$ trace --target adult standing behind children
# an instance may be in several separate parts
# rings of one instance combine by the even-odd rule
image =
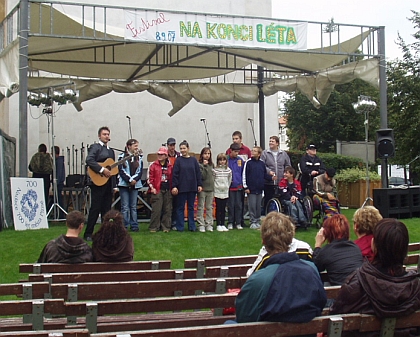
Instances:
[[[282,178],[284,173],[284,168],[287,166],[291,166],[290,158],[286,152],[279,149],[279,136],[271,136],[269,140],[269,149],[263,151],[261,155],[261,159],[266,165],[267,172],[276,178],[271,181],[266,183],[264,187],[264,209],[265,211],[268,202],[274,195],[278,180]]]
[[[98,135],[99,141],[89,147],[88,154],[86,158],[86,165],[94,172],[91,174],[96,174],[108,178],[107,182],[101,186],[95,185],[92,181],[90,182],[91,198],[91,205],[87,221],[87,225],[85,230],[84,237],[87,241],[91,241],[94,229],[100,213],[102,218],[111,208],[113,193],[113,189],[116,185],[115,179],[107,168],[99,165],[104,162],[109,158],[115,161],[115,155],[113,150],[109,147],[108,143],[110,140],[110,129],[105,126],[98,129]]]
[[[151,199],[152,209],[149,230],[151,233],[161,230],[164,232],[169,232],[171,228],[172,197],[171,192],[172,177],[173,167],[168,158],[168,152],[167,148],[162,146],[159,149],[157,153],[157,160],[152,163],[149,167],[148,176],[149,191],[151,194]]]
[[[235,225],[237,229],[243,229],[241,224],[243,217],[243,203],[242,199],[243,193],[243,186],[242,177],[244,165],[244,161],[239,155],[240,145],[236,143],[232,143],[230,147],[231,152],[228,158],[228,166],[232,172],[232,181],[229,189],[228,210],[228,229],[231,230]]]
[[[42,178],[44,183],[44,188],[45,206],[48,205],[49,193],[50,186],[51,182],[51,175],[53,172],[53,163],[51,155],[47,152],[47,148],[45,144],[40,144],[38,147],[38,152],[33,155],[30,161],[29,170],[33,172],[33,178]]]
[[[227,227],[224,225],[225,217],[225,211],[229,196],[229,188],[231,184],[232,178],[232,173],[231,169],[227,165],[227,156],[223,153],[217,154],[217,161],[216,166],[213,170],[214,184],[214,193],[216,205],[216,217],[217,231],[228,231]]]
[[[213,209],[214,189],[213,166],[211,150],[209,147],[204,147],[201,151],[200,155],[199,160],[200,171],[202,176],[202,191],[198,193],[198,202],[197,221],[199,225],[199,231],[202,232],[208,231],[213,232]],[[204,208],[206,211],[206,217],[204,220]]]
[[[168,151],[168,159],[172,166],[173,167],[174,167],[176,159],[181,156],[180,152],[176,151],[176,139],[170,136],[167,140],[166,144]],[[174,194],[172,197],[172,208],[171,221],[172,229],[176,231],[176,214],[177,198]]]
[[[232,135],[232,142],[239,145],[239,150],[238,154],[240,158],[242,158],[244,162],[250,158],[252,157],[251,151],[249,147],[242,143],[242,133],[239,131],[234,131]],[[226,154],[229,156],[232,150],[230,147],[226,150]]]
[[[84,214],[78,211],[72,211],[67,214],[66,221],[67,230],[66,234],[48,242],[46,246],[43,249],[37,262],[40,263],[65,263],[72,264],[90,262],[93,260],[92,250],[89,246],[83,239],[79,237],[83,229],[85,219]]]
[[[116,210],[111,210],[105,214],[101,228],[92,236],[92,246],[94,261],[99,262],[127,262],[133,260],[134,250],[133,240],[124,226],[123,214]]]
[[[260,159],[262,148],[256,145],[252,150],[252,157],[245,162],[243,173],[243,186],[244,190],[248,195],[248,206],[251,226],[250,224],[250,229],[259,229],[260,227],[262,193],[264,188],[264,183],[267,181],[272,181],[274,177],[266,172],[265,164]]]
[[[301,181],[302,191],[302,195],[305,196],[306,194],[306,190],[308,187],[312,190],[312,184],[314,177],[324,173],[326,169],[321,159],[316,155],[317,149],[314,144],[309,144],[306,148],[306,154],[301,158],[300,165],[300,169],[302,174]]]
[[[175,163],[173,171],[172,188],[172,194],[177,196],[177,216],[176,231],[184,231],[184,210],[185,204],[187,201],[188,209],[188,228],[191,232],[196,230],[194,218],[194,204],[197,193],[202,191],[202,180],[199,165],[197,159],[189,154],[189,143],[185,140],[180,143],[181,157],[178,157]]]
[[[141,180],[143,166],[141,149],[139,151],[139,142],[135,139],[129,139],[126,143],[126,151],[118,156],[118,162],[127,156],[131,156],[120,165],[119,166],[119,183],[118,181],[119,192],[121,199],[121,212],[124,218],[124,224],[126,229],[130,229],[134,232],[138,232],[139,228],[137,216],[137,204],[138,190],[143,186]]]

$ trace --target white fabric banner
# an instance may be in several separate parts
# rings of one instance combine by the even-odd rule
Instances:
[[[247,18],[185,13],[176,13],[163,11],[125,10],[125,39],[145,42],[195,45],[228,47],[232,48],[241,47],[268,49],[307,50],[307,22],[293,22],[255,18]]]
[[[33,229],[48,228],[46,204],[44,198],[44,194],[43,179],[37,178],[21,178],[11,177],[11,189],[13,210],[14,222],[14,226],[15,230],[22,230]]]

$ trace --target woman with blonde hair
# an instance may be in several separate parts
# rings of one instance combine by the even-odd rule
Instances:
[[[373,252],[371,247],[371,243],[373,236],[373,230],[377,223],[382,220],[382,216],[379,211],[373,206],[366,206],[356,210],[353,217],[354,226],[353,227],[355,233],[358,238],[354,242],[360,249],[364,258],[365,256],[369,261],[373,261]]]
[[[122,213],[112,209],[105,214],[101,227],[92,237],[92,246],[94,261],[99,262],[127,262],[133,260],[134,251],[134,247],[132,239],[125,227]]]

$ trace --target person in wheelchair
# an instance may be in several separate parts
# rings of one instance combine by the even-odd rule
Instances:
[[[336,182],[334,176],[336,172],[334,168],[327,168],[325,173],[319,175],[314,178],[313,185],[314,193],[313,197],[314,209],[322,209],[324,215],[324,219],[340,213],[339,208],[339,202],[336,196]]]
[[[281,204],[284,205],[296,227],[300,227],[305,228],[309,226],[308,220],[303,209],[302,202],[302,190],[301,185],[299,181],[295,179],[296,172],[294,168],[290,166],[287,166],[284,171],[284,178],[280,180],[279,185],[279,196]]]
[[[302,188],[302,194],[303,196],[307,195],[307,189],[311,190],[313,182],[314,177],[324,173],[326,169],[321,159],[316,155],[317,151],[316,145],[310,143],[306,148],[306,154],[301,158],[300,165],[300,170],[302,174],[300,180]]]

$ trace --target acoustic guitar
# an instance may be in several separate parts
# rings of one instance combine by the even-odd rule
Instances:
[[[143,153],[141,149],[140,149],[134,153],[127,156],[116,162],[111,158],[106,159],[104,162],[99,162],[98,164],[103,167],[107,169],[111,172],[111,176],[117,175],[119,171],[117,166],[123,163],[127,160],[135,156],[139,156]],[[102,186],[106,184],[110,177],[106,177],[102,174],[101,173],[97,173],[89,167],[88,168],[88,172],[89,176],[94,184],[97,186]]]

